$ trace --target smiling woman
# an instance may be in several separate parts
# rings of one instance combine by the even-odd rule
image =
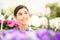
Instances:
[[[16,19],[19,23],[20,25],[19,29],[22,30],[26,31],[28,27],[28,23],[30,15],[29,17],[29,11],[26,6],[20,5],[16,7],[14,11],[14,15]]]

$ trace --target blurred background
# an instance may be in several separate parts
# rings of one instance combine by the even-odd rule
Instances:
[[[28,7],[29,11],[31,17],[30,18],[29,25],[34,29],[41,28],[42,27],[49,28],[47,27],[55,28],[60,30],[59,27],[60,29],[60,20],[59,22],[60,18],[60,0],[0,0],[0,20],[11,19],[9,20],[13,19],[13,15],[15,7],[18,5],[24,5]]]

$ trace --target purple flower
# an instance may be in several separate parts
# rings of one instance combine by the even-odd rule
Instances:
[[[60,32],[56,32],[55,37],[56,38],[58,39],[56,40],[60,40]]]
[[[41,40],[60,40],[60,32],[58,33],[57,33],[52,30],[50,30],[42,28],[42,29],[37,30],[36,33],[37,37]]]
[[[43,28],[36,31],[36,33],[37,37],[41,40],[48,40],[49,38],[48,34],[49,36],[49,31],[46,29]]]
[[[26,33],[23,31],[22,31],[15,29],[10,29],[12,30],[8,30],[4,32],[5,34],[5,35],[4,39],[7,40],[27,40]]]
[[[58,40],[56,36],[55,37],[56,34],[57,33],[52,30],[49,30],[50,36],[49,35],[49,40]]]
[[[2,40],[1,36],[0,39],[1,40]]]

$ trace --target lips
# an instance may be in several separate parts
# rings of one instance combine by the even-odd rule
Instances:
[[[22,21],[26,22],[28,20],[25,18],[23,18]]]

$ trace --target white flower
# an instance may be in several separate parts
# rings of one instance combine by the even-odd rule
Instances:
[[[26,36],[28,37],[28,40],[39,40],[34,32],[35,31],[31,32],[28,32]]]
[[[12,4],[8,5],[7,5],[3,7],[3,13],[4,11],[5,15],[9,15],[8,16],[14,13],[14,8],[15,10],[16,5]]]
[[[39,22],[40,23],[39,21],[39,17],[35,15],[33,15],[30,19],[32,25],[36,27],[40,26]]]
[[[40,9],[40,16],[50,16],[50,12],[51,12],[50,8],[45,8],[47,7]]]
[[[0,17],[1,20],[5,20],[4,16],[2,14]]]
[[[55,28],[60,29],[60,17],[59,17],[54,19],[57,21],[58,21],[58,26]]]
[[[10,40],[13,36],[14,35],[8,34],[4,37],[7,39],[4,40]]]
[[[0,11],[0,16],[1,14],[1,9]]]
[[[46,17],[41,17],[40,20],[40,25],[42,25],[44,27],[48,27],[48,21]]]
[[[56,19],[52,19],[48,21],[50,22],[49,23],[51,28],[56,28],[54,27],[58,28],[58,20]]]
[[[14,17],[11,15],[6,19],[10,20]]]

